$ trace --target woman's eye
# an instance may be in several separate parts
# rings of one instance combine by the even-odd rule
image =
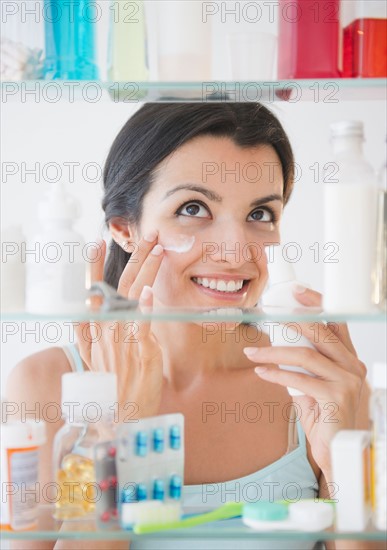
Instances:
[[[261,208],[254,211],[250,214],[249,219],[250,217],[254,220],[252,221],[270,222],[274,223],[276,221],[276,217],[274,213],[271,209],[263,208]],[[266,214],[266,218],[265,220],[265,216]]]
[[[189,202],[191,203],[187,203],[179,208],[176,214],[185,216],[194,217],[208,217],[209,213],[206,207],[205,207],[201,204],[197,202]]]

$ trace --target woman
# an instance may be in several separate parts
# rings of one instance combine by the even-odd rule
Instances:
[[[316,325],[300,324],[304,334],[312,340],[317,350],[302,348],[273,348],[259,326],[229,325],[221,324],[209,334],[206,323],[139,323],[135,340],[125,344],[126,324],[101,323],[101,338],[87,339],[88,322],[76,327],[78,345],[72,348],[57,348],[38,353],[20,362],[9,379],[8,396],[9,400],[45,403],[60,400],[60,376],[71,369],[110,370],[117,373],[121,414],[129,401],[138,404],[138,417],[175,412],[184,413],[186,450],[184,504],[195,506],[215,506],[230,500],[333,497],[337,489],[332,482],[329,443],[339,429],[367,429],[369,390],[365,382],[366,368],[357,357],[345,323],[334,330],[321,323],[316,341]],[[268,279],[266,254],[257,252],[267,244],[280,242],[280,218],[293,189],[294,161],[290,143],[279,121],[268,109],[258,104],[146,104],[126,123],[113,144],[105,166],[103,209],[113,240],[105,263],[106,246],[103,241],[95,251],[92,266],[92,280],[105,280],[126,297],[139,299],[142,307],[253,307],[261,296]],[[51,445],[60,423],[48,423],[49,435],[42,464],[42,482],[51,481]],[[310,289],[295,289],[295,297],[304,306],[321,306],[321,295]],[[278,370],[277,364],[299,365],[317,376],[313,377]],[[299,389],[306,395],[294,398],[293,408],[286,386]],[[191,547],[212,548],[210,541],[192,541]],[[266,541],[245,548],[283,547]],[[235,541],[221,541],[220,548],[235,548]],[[298,541],[293,547],[313,548],[313,543]],[[182,253],[172,248],[188,242]],[[155,541],[152,548],[163,548],[162,541]],[[182,540],[175,547],[184,548]],[[242,539],[237,547],[244,548]]]

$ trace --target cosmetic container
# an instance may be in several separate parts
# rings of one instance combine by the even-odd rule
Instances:
[[[371,479],[372,483],[371,487],[373,522],[376,528],[382,530],[387,529],[387,433],[387,364],[379,362],[373,364],[372,373],[372,385],[373,391],[370,403],[370,417],[372,421],[372,475]]]
[[[335,434],[331,442],[331,458],[333,481],[337,486],[336,503],[336,530],[341,531],[364,531],[371,517],[370,480],[370,454],[371,432],[361,430],[341,430]]]
[[[157,7],[157,26],[158,76],[160,81],[200,81],[211,80],[211,18],[203,19],[203,1],[188,0],[183,2],[178,2],[171,0],[160,0],[156,3]]]
[[[343,30],[343,77],[350,78],[363,77],[370,77],[374,78],[387,76],[386,47],[387,23],[387,8],[385,2],[377,0],[357,0],[351,2],[347,0],[342,2],[341,19]]]
[[[324,246],[327,251],[324,261],[324,282],[323,305],[325,311],[333,313],[369,313],[375,309],[373,302],[373,282],[372,277],[376,260],[376,237],[377,187],[375,171],[363,156],[363,123],[359,121],[350,121],[344,120],[331,124],[331,139],[333,151],[333,163],[329,163],[331,173],[324,176]]]
[[[3,495],[1,502],[1,530],[31,530],[37,527],[39,496],[38,481],[39,459],[39,447],[45,443],[46,439],[45,423],[41,421],[19,421],[1,422],[1,460],[0,464]],[[8,495],[6,487],[9,487]]]
[[[56,0],[44,0],[45,42],[45,50],[44,79],[95,80],[99,78],[96,56],[96,48],[95,27],[99,17],[98,4],[85,0],[70,0],[63,2]]]
[[[293,296],[293,288],[298,284],[308,287],[309,285],[299,282],[297,283],[295,271],[293,265],[288,259],[284,258],[284,251],[282,246],[270,245],[264,248],[268,259],[267,267],[269,274],[269,286],[266,292],[263,293],[261,302],[263,311],[268,314],[273,313],[290,313],[298,308],[304,309],[305,307]],[[302,335],[302,328],[296,323],[291,323],[281,324],[275,323],[272,331],[263,323],[263,331],[269,334],[273,346],[300,346],[314,349],[313,345],[309,339]],[[300,367],[289,365],[278,365],[281,369],[314,376],[312,373]],[[294,396],[305,395],[300,391],[295,388],[287,387],[288,391],[290,395]]]
[[[97,444],[113,440],[115,435],[114,426],[114,413],[117,402],[117,376],[112,373],[84,372],[80,373],[67,373],[62,376],[62,413],[65,423],[55,436],[53,446],[53,469],[59,489],[59,498],[55,503],[54,518],[64,520],[83,519],[94,514],[98,497],[96,486],[96,477],[94,463],[94,448]]]
[[[278,73],[278,79],[311,78],[340,78],[339,61],[340,63],[339,50],[340,31],[339,26],[339,14],[340,4],[339,0],[297,0],[293,2],[286,0],[279,0]]]
[[[108,75],[111,81],[122,81],[127,82],[146,81],[148,77],[147,43],[144,1],[138,1],[136,2],[114,2],[111,6],[110,25],[109,48]]]
[[[38,205],[38,215],[41,227],[36,234],[27,239],[26,256],[26,310],[31,313],[42,314],[62,314],[86,311],[86,265],[85,244],[82,236],[71,227],[78,217],[80,212],[77,201],[65,191],[62,183],[54,183],[46,199]]]

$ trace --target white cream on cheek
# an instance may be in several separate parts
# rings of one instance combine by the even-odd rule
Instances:
[[[194,244],[195,240],[195,236],[188,236],[183,234],[179,234],[172,237],[164,237],[161,239],[159,239],[159,243],[163,246],[164,250],[171,251],[178,253],[183,253],[187,252],[191,250]]]

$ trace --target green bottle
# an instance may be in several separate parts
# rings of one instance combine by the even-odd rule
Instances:
[[[109,49],[108,76],[109,80],[116,82],[133,82],[144,81],[148,80],[147,47],[146,28],[144,3],[142,0],[134,2],[128,2],[125,0],[114,0],[110,6],[111,13],[110,26]]]

